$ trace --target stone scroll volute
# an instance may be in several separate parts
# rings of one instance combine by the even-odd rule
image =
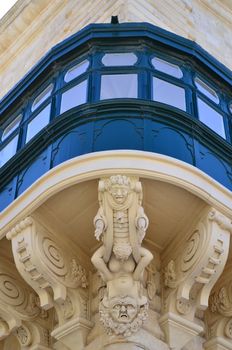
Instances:
[[[148,315],[148,302],[147,298],[144,294],[142,284],[144,270],[153,258],[153,254],[141,245],[145,235],[148,224],[148,219],[144,212],[142,205],[142,187],[138,178],[121,175],[116,175],[100,180],[98,189],[99,197],[99,209],[94,219],[95,231],[95,236],[97,240],[101,239],[102,244],[92,257],[92,262],[100,274],[106,285],[105,294],[99,306],[100,320],[108,334],[118,335],[126,337],[139,330]]]
[[[160,324],[164,330],[170,346],[176,349],[180,349],[196,336],[204,331],[201,321],[195,322],[199,315],[203,315],[203,313],[208,307],[209,298],[211,291],[222,273],[226,263],[229,251],[230,241],[230,237],[232,230],[231,220],[223,215],[212,207],[207,207],[194,227],[190,229],[189,234],[184,237],[172,246],[169,247],[169,252],[165,255],[166,263],[163,270],[163,315],[160,319]],[[176,334],[178,325],[179,338]]]

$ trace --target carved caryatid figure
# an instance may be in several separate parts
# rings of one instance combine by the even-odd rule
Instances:
[[[99,201],[100,207],[94,220],[96,240],[102,239],[103,244],[94,254],[91,261],[100,273],[107,286],[105,295],[100,305],[100,318],[108,333],[113,333],[126,336],[139,329],[146,317],[148,305],[147,299],[143,294],[142,282],[144,270],[152,260],[153,256],[148,250],[141,246],[144,237],[148,226],[148,219],[141,204],[142,200],[142,188],[140,183],[137,178],[120,175],[116,175],[100,180],[99,185]]]

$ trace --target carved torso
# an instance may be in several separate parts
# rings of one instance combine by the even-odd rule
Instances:
[[[103,279],[106,283],[106,289],[104,297],[99,307],[101,317],[100,318],[108,333],[115,332],[116,334],[129,335],[140,327],[147,316],[148,303],[147,298],[143,293],[142,280],[144,270],[153,258],[152,254],[146,249],[141,246],[148,224],[148,220],[141,205],[142,195],[141,183],[135,178],[130,178],[126,176],[117,175],[109,178],[103,179],[99,182],[99,201],[100,207],[94,220],[95,230],[95,236],[98,240],[101,236],[103,244],[95,253],[92,258],[93,263],[100,273]]]

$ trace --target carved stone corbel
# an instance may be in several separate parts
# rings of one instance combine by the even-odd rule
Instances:
[[[11,334],[17,337],[22,349],[39,349],[39,346],[43,346],[43,349],[51,349],[49,344],[50,336],[50,317],[48,313],[46,315],[46,319],[44,319],[44,313],[38,304],[38,297],[34,291],[24,281],[19,274],[14,265],[2,258],[0,258],[0,340],[3,340]],[[47,340],[46,342],[42,336],[46,332],[47,336]],[[25,324],[31,325],[28,328]],[[40,332],[41,336],[38,335]]]
[[[34,217],[31,216],[24,219],[18,224],[7,234],[7,238],[12,241],[12,248],[15,261],[18,270],[27,283],[36,291],[39,296],[41,307],[45,310],[49,309],[54,306],[58,317],[58,327],[51,335],[60,341],[69,348],[74,333],[78,330],[81,339],[80,344],[85,342],[87,328],[89,330],[92,324],[88,319],[89,318],[87,309],[88,297],[88,284],[87,275],[85,270],[72,250],[67,248],[67,238],[66,244],[61,244],[43,223]],[[69,247],[73,246],[70,242]]]
[[[231,221],[223,215],[211,207],[203,214],[195,228],[182,242],[178,242],[178,249],[173,248],[172,253],[168,255],[168,261],[164,269],[163,288],[163,311],[164,315],[160,318],[160,323],[164,330],[169,341],[169,345],[175,349],[181,349],[192,337],[201,333],[204,331],[203,322],[195,317],[198,310],[206,310],[208,306],[209,295],[213,287],[223,271],[228,256],[230,237],[232,230]],[[179,332],[180,336],[175,336]]]
[[[220,278],[214,287],[211,293],[209,300],[209,307],[205,314],[205,318],[207,327],[207,333],[206,335],[207,341],[204,345],[206,350],[222,350],[220,349],[228,350],[232,350],[232,278],[231,274],[232,262],[231,260],[227,265],[225,270]]]
[[[3,339],[13,331],[22,325],[22,320],[31,320],[36,318],[40,314],[40,310],[38,306],[33,302],[37,297],[33,290],[28,287],[17,272],[14,266],[7,261],[1,258],[0,261],[0,326],[0,339]]]
[[[93,264],[102,278],[105,287],[103,293],[102,298],[99,302],[99,313],[100,321],[105,331],[105,337],[107,345],[101,344],[101,348],[94,348],[94,344],[87,347],[88,350],[111,349],[112,344],[115,343],[118,349],[125,348],[125,344],[117,342],[121,339],[124,339],[128,349],[130,341],[133,348],[139,348],[140,341],[143,337],[143,346],[151,350],[159,348],[166,349],[166,345],[154,336],[149,333],[149,326],[145,332],[144,323],[149,321],[149,299],[153,299],[156,289],[152,277],[152,266],[148,267],[153,258],[152,253],[142,245],[148,226],[148,219],[142,206],[142,187],[138,178],[121,175],[114,175],[110,177],[101,179],[98,186],[99,200],[99,209],[94,219],[95,231],[95,236],[97,240],[102,240],[102,244],[94,254],[91,259]],[[144,279],[144,273],[147,268],[147,280]]]

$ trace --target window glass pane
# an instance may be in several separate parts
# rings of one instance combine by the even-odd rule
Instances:
[[[232,103],[230,103],[229,106],[229,110],[232,115]]]
[[[210,99],[214,102],[218,104],[219,102],[219,98],[216,92],[204,82],[198,78],[195,78],[195,84],[199,91],[201,92]]]
[[[200,121],[201,121],[217,133],[224,138],[225,138],[225,131],[224,127],[223,116],[216,111],[203,101],[199,98],[197,100],[199,117]]]
[[[138,94],[138,83],[137,74],[116,74],[112,75],[103,75],[101,79],[101,88],[100,99],[122,98],[137,98]]]
[[[65,75],[64,80],[65,82],[69,82],[82,74],[88,69],[89,65],[89,61],[87,60],[84,61],[76,65],[69,69]]]
[[[32,138],[42,129],[49,123],[50,117],[51,104],[50,104],[47,106],[37,115],[30,121],[27,128],[26,143]]]
[[[182,70],[176,65],[173,64],[162,59],[155,57],[151,60],[152,64],[156,70],[163,72],[177,78],[182,78],[183,76]]]
[[[153,100],[167,104],[176,107],[185,111],[186,111],[186,107],[185,92],[184,88],[175,85],[160,79],[153,77]]]
[[[62,113],[72,108],[87,102],[87,80],[84,81],[80,83],[81,84],[76,85],[63,93],[61,98],[61,102],[60,113]]]
[[[5,128],[1,138],[3,142],[11,133],[13,133],[14,129],[15,131],[19,125],[21,121],[22,115],[20,115],[16,118]]]
[[[51,95],[53,88],[53,84],[50,84],[46,89],[42,91],[42,93],[37,96],[34,101],[31,109],[32,112],[37,108]]]
[[[0,167],[4,165],[7,161],[15,155],[17,148],[18,139],[18,135],[17,135],[1,150],[0,151]]]
[[[110,54],[105,54],[102,59],[102,63],[106,66],[127,66],[134,65],[137,61],[137,56],[133,53],[108,53]]]

